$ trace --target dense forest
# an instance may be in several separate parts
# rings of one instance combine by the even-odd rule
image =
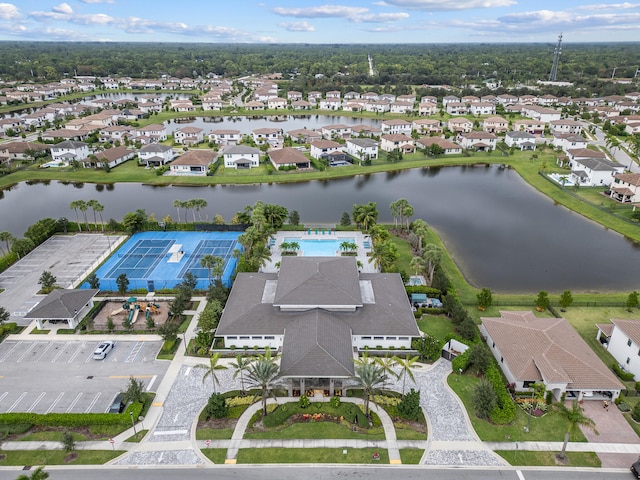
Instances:
[[[138,78],[156,78],[163,74],[179,77],[205,76],[210,73],[229,76],[279,72],[292,81],[288,87],[300,90],[321,89],[324,82],[333,86],[446,84],[464,86],[481,83],[482,79],[497,78],[505,86],[524,85],[547,79],[553,62],[555,44],[388,44],[384,45],[222,44],[144,43],[76,43],[0,42],[0,78],[7,80],[56,81],[64,76],[83,75],[114,75]],[[616,78],[633,78],[640,65],[640,43],[595,43],[591,44],[564,44],[557,79],[572,82],[588,91],[601,90],[603,79]],[[372,56],[375,66],[375,76],[369,76],[368,53]],[[614,86],[609,93],[622,93]]]

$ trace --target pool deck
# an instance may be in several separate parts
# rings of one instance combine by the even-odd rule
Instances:
[[[357,245],[357,261],[361,262],[362,266],[361,272],[366,273],[376,273],[377,271],[373,264],[368,262],[370,258],[366,254],[371,251],[371,248],[365,248],[365,242],[370,245],[370,238],[368,234],[364,234],[359,231],[335,231],[327,229],[316,229],[314,228],[310,230],[298,231],[278,231],[272,238],[270,250],[272,254],[271,261],[260,271],[267,272],[278,272],[276,264],[281,261],[282,257],[279,246],[285,239],[298,238],[302,240],[337,240],[342,241],[346,239],[354,240]],[[305,256],[304,252],[299,252],[298,256]],[[341,252],[337,251],[335,256],[339,256]]]

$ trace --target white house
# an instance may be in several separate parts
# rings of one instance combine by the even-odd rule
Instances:
[[[424,137],[416,140],[417,147],[423,149],[427,150],[434,144],[439,146],[443,150],[443,154],[447,155],[454,154],[462,154],[462,147],[454,142],[441,137]]]
[[[473,127],[473,122],[466,118],[450,118],[447,124],[447,128],[452,132],[457,133],[468,133],[472,131]]]
[[[565,152],[570,149],[587,149],[588,141],[583,137],[577,134],[557,133],[553,135],[552,145],[555,147],[559,147]]]
[[[484,102],[478,101],[480,102],[473,102],[469,104],[469,112],[474,115],[494,115],[496,112],[495,104],[490,102]]]
[[[273,147],[274,147],[282,143],[282,130],[273,128],[261,128],[259,129],[253,130],[252,135],[254,142],[258,145],[268,144]]]
[[[587,186],[607,186],[611,184],[615,175],[624,172],[624,166],[616,162],[609,160],[603,152],[586,149],[567,150],[567,155],[574,183]]]
[[[161,124],[151,124],[137,129],[138,137],[146,137],[149,141],[144,143],[153,143],[165,141],[167,140],[167,132],[165,126]]]
[[[535,136],[527,132],[519,131],[513,131],[507,133],[505,137],[505,142],[507,146],[515,148],[522,150],[536,150]]]
[[[324,99],[321,99],[319,103],[319,109],[324,110],[337,110],[341,108],[342,104],[341,100],[338,98],[328,98]]]
[[[471,149],[479,151],[486,151],[495,150],[497,142],[497,137],[493,133],[476,131],[474,132],[465,133],[458,135],[458,143],[465,149]]]
[[[611,319],[611,324],[597,324],[598,329],[597,338],[624,370],[633,374],[636,381],[640,380],[640,319]]]
[[[445,108],[447,113],[451,115],[464,115],[468,113],[468,107],[466,103],[458,102],[448,102]]]
[[[322,156],[328,154],[336,152],[342,152],[344,147],[340,144],[331,140],[317,140],[310,143],[310,156],[313,158],[318,159]]]
[[[155,143],[143,146],[138,152],[139,163],[143,163],[148,167],[158,167],[170,163],[174,157],[174,152],[171,146]]]
[[[176,144],[191,145],[200,143],[204,141],[203,129],[196,127],[189,126],[174,131],[174,140]]]
[[[552,134],[559,133],[581,135],[583,128],[582,123],[578,121],[570,119],[560,119],[560,120],[549,121],[549,129]]]
[[[389,134],[381,136],[381,141],[380,148],[387,152],[391,152],[395,150],[399,150],[403,153],[411,153],[415,152],[415,147],[413,139],[409,136],[402,134]]]
[[[412,130],[421,134],[442,133],[442,128],[439,121],[434,119],[417,119],[412,122]]]
[[[370,139],[362,138],[352,138],[346,141],[346,150],[348,154],[360,160],[372,159],[371,160],[378,158],[378,142]]]
[[[428,102],[430,101],[424,101],[424,100],[419,104],[418,111],[419,115],[423,116],[429,116],[437,114],[438,110],[438,107],[436,103]]]
[[[208,136],[210,141],[215,143],[220,146],[230,145],[234,145],[238,144],[242,140],[242,136],[239,130],[223,129],[219,129],[217,130],[212,130]]]
[[[620,174],[616,174],[610,188],[610,197],[624,203],[636,203],[640,202],[640,173],[622,173]]]
[[[85,168],[106,168],[104,167],[112,168],[129,160],[135,156],[135,152],[123,146],[119,146],[117,147],[109,148],[94,154],[96,158],[88,157],[80,161]]]
[[[238,169],[248,169],[258,167],[260,162],[260,151],[258,148],[241,145],[232,145],[224,147],[222,152],[225,168]]]
[[[205,111],[216,111],[221,110],[223,106],[223,102],[220,96],[216,95],[208,95],[202,98],[202,109]]]
[[[276,109],[274,110],[282,109],[286,109],[287,107],[287,100],[283,98],[277,97],[270,97],[267,101],[267,108],[270,109]]]
[[[321,127],[320,131],[324,138],[328,139],[337,138],[347,138],[352,135],[352,130],[350,126],[343,124],[332,124]]]
[[[544,123],[548,123],[552,121],[559,120],[561,119],[561,112],[556,110],[536,105],[525,105],[522,109],[521,113],[525,116]]]
[[[51,147],[51,154],[53,161],[68,165],[71,161],[80,161],[88,157],[90,153],[89,148],[87,143],[76,141],[68,140],[59,143]]]
[[[413,109],[413,103],[403,102],[394,102],[390,104],[390,112],[393,113],[402,114],[406,114],[412,111]]]
[[[412,124],[406,120],[398,119],[391,119],[389,120],[383,120],[381,124],[381,129],[383,134],[398,134],[411,135],[412,129]]]
[[[498,116],[492,116],[483,120],[482,125],[482,130],[486,132],[493,133],[504,133],[509,131],[509,122],[502,117]]]

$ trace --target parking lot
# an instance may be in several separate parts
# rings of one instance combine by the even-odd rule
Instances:
[[[6,341],[0,344],[0,413],[19,412],[50,413],[103,413],[107,411],[117,393],[126,389],[131,375],[144,383],[145,390],[152,391],[160,384],[170,362],[154,360],[163,342],[159,341],[117,341],[116,346],[104,360],[93,360],[93,352],[100,342],[96,339],[77,340],[60,338],[36,339],[26,341]]]

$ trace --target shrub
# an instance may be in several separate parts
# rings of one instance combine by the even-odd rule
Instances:
[[[640,422],[640,402],[639,402],[634,405],[631,415],[633,419],[637,422]]]
[[[213,393],[209,398],[208,402],[205,408],[205,411],[208,418],[223,418],[227,415],[228,411],[228,406],[225,398],[222,394],[218,393]]]
[[[497,402],[490,416],[492,422],[499,424],[506,424],[511,422],[515,419],[516,411],[515,403],[507,390],[500,371],[496,364],[494,362],[486,369],[485,376],[487,380],[492,386],[495,393]]]
[[[616,405],[621,412],[625,413],[631,411],[631,408],[627,402],[622,401]]]
[[[452,365],[453,371],[457,373],[465,371],[469,365],[470,359],[470,349],[467,349],[465,352],[459,355],[452,360]]]
[[[73,436],[72,433],[68,432],[64,432],[62,436],[62,441],[61,441],[63,449],[66,453],[68,453],[74,451],[76,447],[76,444]]]
[[[298,403],[299,407],[304,409],[308,408],[311,404],[310,400],[309,399],[306,395],[303,395],[299,398]]]
[[[472,399],[476,416],[482,419],[488,419],[491,415],[495,408],[497,403],[497,396],[491,384],[487,381],[483,379],[474,389]]]
[[[412,388],[409,392],[404,395],[403,396],[400,402],[397,406],[397,411],[400,416],[407,419],[412,420],[418,420],[422,414],[422,410],[420,406],[420,392],[415,390]]]
[[[612,368],[614,372],[621,380],[626,381],[630,381],[634,380],[634,376],[633,373],[627,372],[622,369],[619,364],[613,362],[612,367]]]
[[[330,406],[334,408],[338,408],[340,405],[341,404],[340,397],[336,396],[333,396],[330,400]]]

